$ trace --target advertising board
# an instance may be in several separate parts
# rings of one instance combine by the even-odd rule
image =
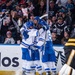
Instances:
[[[0,70],[10,70],[14,71],[20,69],[21,69],[22,65],[22,59],[21,58],[22,54],[20,45],[0,45]],[[62,66],[63,64],[64,66],[65,61],[65,57],[64,53],[63,46],[53,46],[54,48],[56,57],[56,61],[57,71],[59,71]]]

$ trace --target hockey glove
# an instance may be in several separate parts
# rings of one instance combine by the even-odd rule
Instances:
[[[23,35],[25,39],[26,40],[29,36],[27,31],[25,31],[24,30]]]

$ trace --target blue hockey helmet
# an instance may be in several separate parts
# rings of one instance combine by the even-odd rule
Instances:
[[[42,18],[39,22],[39,26],[40,24],[45,30],[49,29],[49,27],[45,20],[42,20]]]
[[[39,21],[41,19],[39,18],[41,17],[37,16],[33,19]]]
[[[39,24],[43,26],[43,25],[47,25],[46,21],[45,21],[41,19],[39,20]]]
[[[27,29],[28,28],[33,27],[33,22],[31,21],[30,21],[26,22]]]

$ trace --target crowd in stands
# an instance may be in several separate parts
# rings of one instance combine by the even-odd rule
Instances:
[[[30,20],[33,20],[35,16],[41,16],[47,13],[46,11],[47,7],[46,0],[0,0],[0,43],[3,44],[3,43],[6,44],[20,44],[21,42],[22,37],[20,31],[20,29],[23,25],[26,22]],[[75,30],[75,0],[49,0],[49,7],[48,18],[42,18],[47,21],[49,26],[50,26],[50,30],[52,35],[53,44],[61,44],[63,45],[69,40],[67,39],[71,36],[69,35],[73,35],[73,33]]]

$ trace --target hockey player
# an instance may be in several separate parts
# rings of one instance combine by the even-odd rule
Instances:
[[[46,74],[44,75],[50,75],[50,70],[52,72],[56,71],[55,60],[56,62],[55,53],[53,47],[51,36],[49,28],[46,22],[45,21],[41,21],[40,23],[43,27],[44,31],[42,32],[45,34],[41,34],[40,37],[42,37],[43,35],[44,39],[44,44],[42,52],[43,52],[42,55],[42,62],[44,70],[45,73],[46,71]],[[52,73],[52,75],[53,75],[53,74]]]
[[[66,62],[65,63],[59,72],[58,75],[75,75],[75,31],[73,29],[73,32],[72,32],[70,37],[68,41],[65,45],[64,47],[64,51],[66,58]]]
[[[37,34],[34,40],[34,44],[31,46],[30,47],[30,48],[32,52],[32,61],[34,62],[34,66],[31,66],[34,68],[35,66],[36,73],[34,74],[39,75],[43,74],[42,73],[42,68],[40,60],[40,49],[41,51],[44,44],[45,38],[45,30],[44,32],[45,27],[42,26],[44,25],[40,23],[43,22],[44,21],[39,18],[39,17],[35,17],[34,22],[35,25],[34,28],[39,31],[37,32],[38,36]],[[41,21],[41,22],[40,22],[40,21]]]
[[[37,31],[38,29],[38,34],[37,32],[38,35],[35,37],[34,44],[32,47],[34,48],[31,48],[33,53],[32,56],[35,68],[36,72],[34,73],[37,75],[41,74],[40,75],[42,74],[42,68],[40,60],[40,54],[39,50],[43,47],[39,44],[42,44],[41,40],[39,40],[40,36],[39,38],[40,33],[39,33],[39,28],[40,30],[42,26],[40,24],[39,26],[39,21],[40,19],[37,15],[34,19],[34,27]]]
[[[40,72],[42,70],[42,67],[40,63],[40,55],[39,55],[39,49],[41,48],[39,45],[36,44],[40,44],[41,42],[38,43],[38,39],[37,38],[38,38],[38,34],[39,34],[38,29],[39,27],[36,26],[37,28],[33,27],[33,23],[31,21],[28,22],[21,28],[21,31],[24,37],[21,44],[21,47],[22,47],[22,58],[24,60],[24,65],[23,65],[23,68],[25,72],[25,74],[27,73],[27,75],[29,75],[30,74],[31,75],[31,73],[30,72],[32,72],[32,75],[34,75],[34,71],[31,71],[35,69],[35,71],[39,71]],[[37,18],[35,20],[37,20]],[[37,23],[38,23],[38,20]],[[40,70],[40,71],[39,70]],[[28,72],[28,73],[27,72]],[[40,74],[40,73],[39,73]]]
[[[65,45],[64,49],[66,58],[66,62],[67,62],[72,51],[73,50],[75,50],[75,42],[74,44],[75,40],[75,32],[73,30],[73,32],[67,43]],[[73,57],[70,65],[69,66],[74,69],[75,69],[75,55],[74,53],[74,57]],[[75,71],[74,72],[75,74]]]
[[[40,20],[38,24],[39,37],[38,35],[37,37],[38,41],[37,39],[38,43],[37,41],[36,46],[37,46],[41,49],[38,49],[43,51],[41,52],[43,53],[42,58],[42,65],[44,69],[45,73],[49,73],[47,72],[53,71],[51,72],[56,71],[55,62],[56,58],[55,60],[55,54],[53,48],[51,37],[50,32],[48,29],[48,26],[44,20]],[[42,50],[41,48],[42,48],[44,49]],[[39,70],[38,72],[40,72]],[[39,62],[38,61],[38,63],[39,63]],[[43,75],[44,75],[44,74],[43,73]],[[45,74],[45,75],[46,75],[46,74]]]
[[[32,55],[32,51],[31,50],[34,43],[34,41],[37,31],[36,29],[33,29],[33,22],[29,21],[28,22],[27,21],[21,29],[22,36],[23,36],[21,45],[22,51],[23,67],[22,65],[22,67],[25,72],[25,74],[23,75],[27,74],[25,75],[34,75],[34,72],[33,74],[31,66],[33,65],[32,57],[31,53]]]

